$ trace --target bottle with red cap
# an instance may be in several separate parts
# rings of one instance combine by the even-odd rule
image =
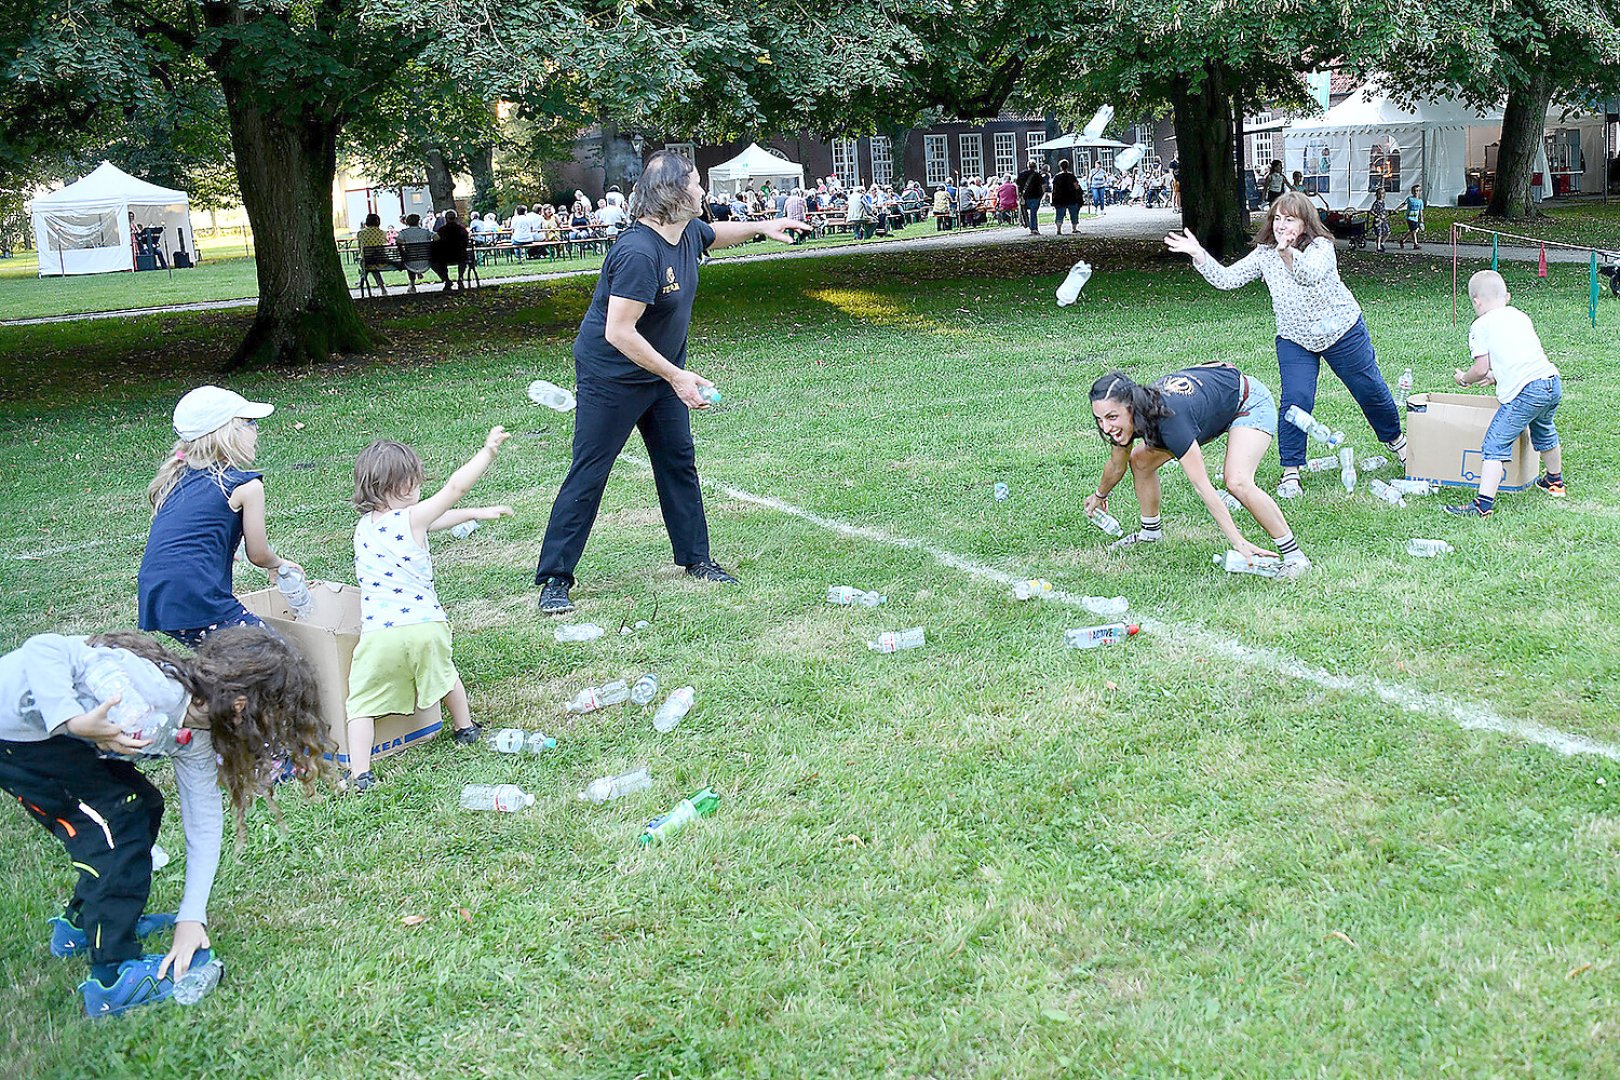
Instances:
[[[1117,644],[1140,632],[1140,625],[1119,622],[1092,627],[1068,629],[1064,632],[1064,641],[1066,646],[1073,649],[1088,649]]]

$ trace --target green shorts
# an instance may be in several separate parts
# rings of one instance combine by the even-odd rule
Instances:
[[[345,707],[348,718],[380,716],[399,713],[408,714],[441,701],[460,678],[452,662],[452,640],[448,623],[441,621],[363,632],[353,656],[349,680],[349,693]]]

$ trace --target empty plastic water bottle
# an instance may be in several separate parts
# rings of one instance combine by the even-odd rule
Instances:
[[[277,587],[288,605],[293,618],[300,621],[308,619],[313,605],[304,573],[297,568],[288,564],[283,564],[276,576]]]
[[[722,394],[718,388],[711,386],[701,386],[698,390],[698,395],[703,402],[710,404],[719,404],[722,399]]]
[[[500,753],[513,754],[520,752],[523,748],[525,738],[527,733],[521,729],[511,728],[497,730],[489,740],[489,744],[493,750]]]
[[[1370,456],[1360,460],[1358,464],[1362,472],[1372,472],[1387,467],[1389,463],[1388,459],[1382,456]]]
[[[1453,552],[1453,547],[1448,543],[1442,540],[1417,538],[1412,538],[1407,542],[1406,550],[1409,555],[1422,558],[1438,557]]]
[[[1306,470],[1313,473],[1331,472],[1340,468],[1340,461],[1338,456],[1332,454],[1306,460]]]
[[[710,789],[706,788],[679,803],[670,811],[651,820],[645,827],[639,841],[644,846],[668,839],[694,821],[712,815],[718,807],[720,797]]]
[[[459,540],[465,540],[480,527],[480,522],[475,519],[470,519],[456,525],[449,530],[452,536]]]
[[[869,649],[883,653],[890,653],[922,647],[926,643],[924,628],[918,627],[900,631],[891,631],[880,633],[876,639],[868,643]]]
[[[1286,413],[1284,419],[1309,435],[1325,443],[1331,449],[1336,451],[1345,440],[1343,432],[1334,432],[1310,413],[1295,405],[1290,405]]]
[[[517,785],[508,784],[498,785],[471,784],[464,786],[459,803],[464,810],[514,812],[533,805],[535,797],[522,791]]]
[[[1213,475],[1213,482],[1217,485],[1224,484],[1224,473],[1223,469],[1217,469]]]
[[[655,713],[653,722],[655,730],[660,733],[670,733],[679,724],[692,708],[695,697],[695,689],[689,685],[673,691]]]
[[[1354,452],[1349,446],[1340,450],[1339,454],[1341,482],[1348,493],[1354,493],[1358,478]]]
[[[1082,605],[1091,613],[1102,616],[1115,616],[1122,615],[1129,610],[1129,603],[1124,596],[1106,597],[1086,596],[1081,598]]]
[[[1406,502],[1401,493],[1390,485],[1376,478],[1369,480],[1369,490],[1379,499],[1391,505],[1406,508]]]
[[[538,755],[549,749],[554,749],[557,743],[555,738],[546,735],[542,732],[537,731],[529,733],[525,741],[525,750],[529,753]]]
[[[1059,287],[1056,294],[1058,306],[1069,306],[1076,302],[1081,291],[1093,272],[1089,263],[1082,260],[1074,264],[1063,282]]]
[[[582,689],[566,707],[567,711],[579,714],[584,714],[609,706],[623,703],[630,699],[630,688],[625,680],[617,680],[601,686]]]
[[[660,685],[658,677],[652,673],[646,673],[639,678],[630,690],[630,699],[636,706],[645,706],[650,703],[657,694]]]
[[[173,1000],[180,1005],[189,1006],[197,1004],[204,997],[217,987],[224,974],[225,966],[221,959],[214,957],[204,964],[192,967],[185,974],[174,982],[172,993]]]
[[[1222,502],[1231,511],[1236,512],[1244,509],[1242,503],[1233,495],[1227,491],[1221,491],[1219,494]]]
[[[996,502],[1004,501],[1009,497],[1010,491],[1008,485],[1003,482],[997,482],[993,488],[993,496]]]
[[[1119,537],[1123,535],[1123,530],[1117,519],[1099,507],[1093,510],[1088,516],[1088,520],[1095,526],[1110,536]]]
[[[649,771],[645,766],[635,771],[617,776],[604,776],[592,781],[585,789],[578,793],[578,799],[599,804],[647,789],[652,783]]]
[[[865,591],[849,586],[829,586],[827,596],[827,603],[843,606],[856,605],[866,607],[876,607],[886,602],[886,596],[875,591]]]
[[[535,403],[562,412],[573,410],[576,406],[576,400],[573,393],[544,380],[535,380],[528,388],[528,397]]]
[[[83,675],[84,688],[99,702],[107,702],[116,696],[119,700],[109,710],[108,719],[127,735],[151,742],[140,752],[149,755],[161,755],[176,745],[188,745],[192,736],[191,730],[182,726],[181,720],[152,707],[135,687],[130,677],[111,652],[97,648]]]
[[[1389,482],[1389,487],[1403,496],[1425,496],[1439,493],[1440,487],[1423,480],[1397,478]]]
[[[1252,562],[1236,551],[1228,549],[1224,555],[1214,555],[1213,560],[1214,564],[1221,567],[1229,573],[1251,574],[1264,577],[1273,578],[1279,573],[1282,564],[1280,559],[1264,556],[1255,558]]]
[[[1049,580],[1036,578],[1017,581],[1012,585],[1011,592],[1012,598],[1019,601],[1026,601],[1033,598],[1050,596],[1054,590],[1053,584]]]
[[[1397,385],[1397,391],[1395,395],[1395,403],[1398,410],[1404,409],[1406,402],[1414,383],[1413,370],[1408,366],[1399,379]]]
[[[1089,649],[1123,642],[1140,631],[1140,626],[1121,622],[1092,627],[1067,629],[1064,633],[1064,642],[1067,647],[1073,649]]]
[[[554,634],[555,640],[561,643],[580,643],[593,641],[603,636],[605,632],[602,627],[589,623],[576,623],[558,627]]]

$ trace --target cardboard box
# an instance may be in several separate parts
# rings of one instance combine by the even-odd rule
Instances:
[[[1407,477],[1449,486],[1478,488],[1481,477],[1483,438],[1499,404],[1493,394],[1428,393],[1411,395],[1407,404]],[[1516,439],[1500,490],[1510,492],[1527,490],[1540,472],[1540,455],[1532,448],[1527,430]]]
[[[273,587],[241,595],[237,598],[250,611],[260,616],[306,657],[317,674],[323,716],[338,747],[337,763],[349,763],[345,707],[351,663],[360,635],[361,605],[358,587],[311,581],[308,586],[314,604],[309,621],[294,621],[282,595]],[[384,757],[430,739],[442,729],[441,705],[437,702],[412,714],[395,714],[376,718],[372,758]]]

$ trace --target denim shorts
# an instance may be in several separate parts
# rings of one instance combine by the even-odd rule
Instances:
[[[1252,377],[1244,376],[1247,393],[1240,403],[1238,417],[1230,424],[1230,429],[1249,428],[1260,430],[1275,437],[1277,433],[1279,414],[1275,399],[1268,387]]]
[[[1561,401],[1561,380],[1557,375],[1528,383],[1511,402],[1500,405],[1488,428],[1483,440],[1482,455],[1485,461],[1508,462],[1512,456],[1513,445],[1521,432],[1529,428],[1533,448],[1540,453],[1559,447],[1559,439],[1553,420],[1554,413]]]

